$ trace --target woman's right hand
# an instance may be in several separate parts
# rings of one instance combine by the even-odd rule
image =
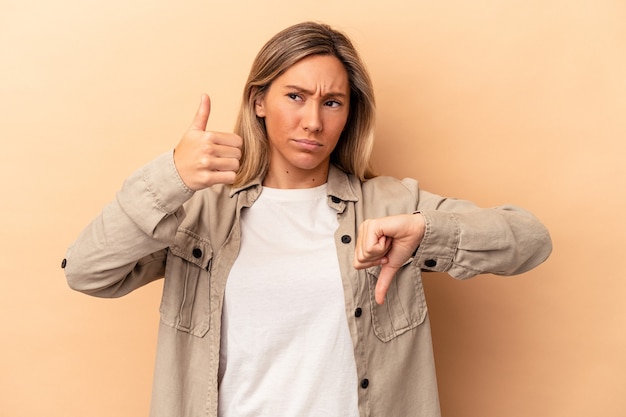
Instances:
[[[211,132],[206,129],[211,107],[209,95],[203,94],[199,108],[190,127],[174,150],[174,162],[179,174],[185,185],[192,190],[197,191],[211,186],[215,184],[230,184],[234,183],[242,153],[241,149],[243,142],[241,137],[233,133]]]

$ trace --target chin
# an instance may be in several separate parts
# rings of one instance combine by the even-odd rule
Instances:
[[[323,167],[328,168],[328,161],[318,161],[320,160],[310,161],[312,160],[306,161],[301,160],[299,161],[293,161],[292,164],[294,168],[305,171],[309,171],[321,169]]]

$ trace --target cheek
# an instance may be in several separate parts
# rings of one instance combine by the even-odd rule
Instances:
[[[289,109],[276,108],[273,112],[268,112],[266,116],[266,125],[271,126],[275,130],[286,130],[293,127],[298,125],[298,119],[297,112],[287,110]]]
[[[287,140],[296,133],[297,125],[294,125],[291,119],[284,117],[284,115],[272,114],[272,117],[265,117],[265,129],[269,141],[274,144],[278,144]]]
[[[329,126],[330,129],[333,133],[333,135],[337,135],[335,136],[340,137],[345,128],[347,123],[347,116],[345,117],[340,117],[333,120]]]
[[[265,122],[266,124],[266,129],[269,139],[273,140],[280,139],[278,138],[284,134],[282,133],[288,131],[285,121],[276,117],[271,118],[266,118]]]

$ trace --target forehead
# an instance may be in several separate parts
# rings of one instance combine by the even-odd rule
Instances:
[[[282,74],[276,78],[273,84],[282,85],[292,85],[300,87],[304,89],[332,91],[347,93],[349,90],[349,81],[347,72],[343,64],[338,58],[333,55],[312,55],[297,62],[290,67]]]

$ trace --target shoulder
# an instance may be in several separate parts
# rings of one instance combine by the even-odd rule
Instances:
[[[391,176],[379,176],[362,182],[361,186],[364,194],[374,194],[379,197],[398,198],[405,196],[409,198],[417,199],[419,192],[419,185],[417,180],[410,178],[399,179]]]
[[[230,209],[234,210],[236,206],[238,194],[232,195],[230,186],[219,184],[202,190],[196,191],[192,198],[188,200],[185,206],[186,211],[190,214],[195,211],[202,210],[217,210],[221,211]]]
[[[230,186],[222,185],[217,185],[196,192],[192,198],[185,203],[185,217],[180,226],[179,231],[185,234],[190,234],[197,236],[205,242],[210,242],[214,249],[220,247],[227,238],[235,224],[237,217],[238,208],[241,204],[242,193],[238,193],[232,194]]]
[[[369,214],[373,217],[385,215],[407,213],[416,211],[419,198],[419,186],[416,180],[408,178],[402,180],[388,176],[378,176],[361,183],[362,197],[362,203],[365,210],[372,212]]]

